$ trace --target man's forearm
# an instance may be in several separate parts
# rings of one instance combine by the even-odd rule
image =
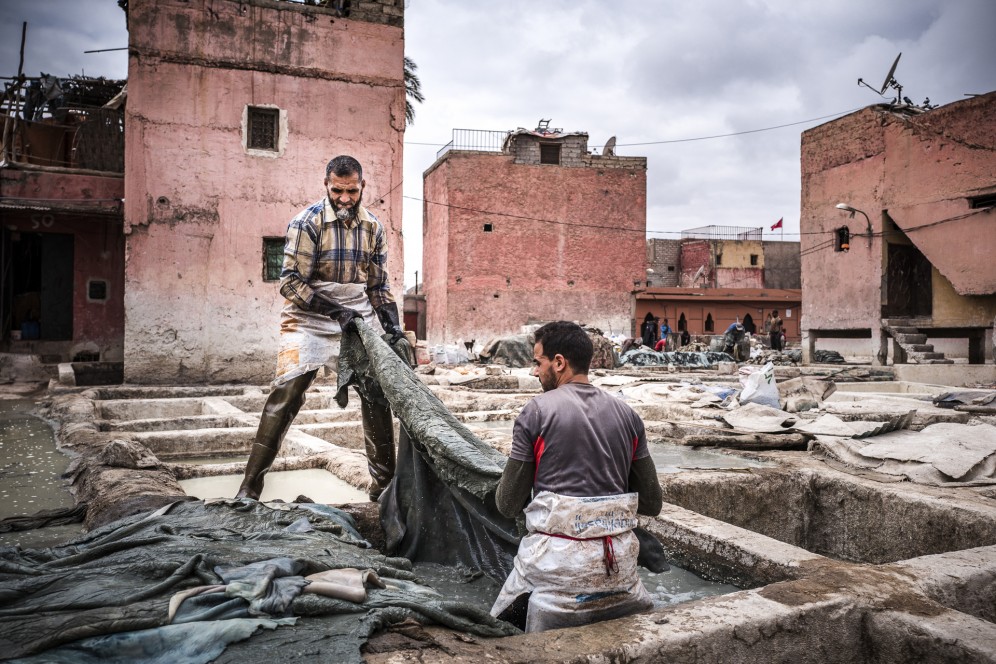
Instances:
[[[506,465],[496,493],[496,503],[500,513],[509,518],[514,518],[528,503],[531,497],[533,481],[535,472],[535,464],[531,462],[525,462],[509,459]]]
[[[629,487],[630,491],[638,493],[638,513],[647,516],[655,516],[660,513],[663,505],[663,493],[657,475],[657,470],[652,458],[650,456],[633,460],[629,477]]]

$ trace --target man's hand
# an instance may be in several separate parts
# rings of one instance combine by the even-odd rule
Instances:
[[[361,314],[354,310],[346,308],[343,308],[341,313],[336,316],[336,318],[343,332],[352,331],[356,331],[355,319],[362,319]]]
[[[359,313],[354,310],[344,307],[324,294],[319,292],[315,292],[310,303],[310,310],[337,320],[344,332],[351,329],[355,330],[355,325],[354,320],[362,317]]]
[[[400,326],[398,310],[396,302],[381,305],[375,309],[382,326],[385,332],[391,335],[390,344],[395,344],[399,339],[404,338],[404,333]]]

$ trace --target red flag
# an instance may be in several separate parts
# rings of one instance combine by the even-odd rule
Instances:
[[[781,218],[775,224],[770,227],[772,231],[776,229],[781,228],[783,225],[783,218]]]

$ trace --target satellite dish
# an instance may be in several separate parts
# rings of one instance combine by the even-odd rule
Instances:
[[[616,137],[614,136],[609,138],[604,147],[602,153],[603,156],[615,156]]]
[[[894,77],[902,53],[899,53],[893,63],[883,83],[880,88],[875,88],[868,84],[861,78],[858,79],[858,84],[874,91],[884,98],[886,90],[891,86],[897,90],[898,95],[896,99],[893,103],[897,103],[902,100],[902,87]]]
[[[893,76],[895,72],[902,54],[901,51],[897,56],[890,69],[880,89],[879,94],[883,95],[889,86],[890,82],[893,81]]]
[[[705,269],[705,265],[701,265],[698,270],[695,274],[692,280],[692,285],[693,287],[698,280],[703,274]]]

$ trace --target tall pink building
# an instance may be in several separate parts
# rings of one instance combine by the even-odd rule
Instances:
[[[405,123],[403,0],[373,0],[328,8],[274,0],[131,0],[129,7],[129,71],[126,128],[124,232],[126,238],[124,356],[127,383],[269,381],[274,373],[281,297],[277,291],[283,238],[287,223],[298,210],[324,195],[323,179],[326,162],[337,154],[352,154],[363,164],[367,185],[363,201],[384,224],[388,233],[392,286],[400,301],[402,290],[401,190],[403,139]]]
[[[606,333],[631,333],[635,292],[646,280],[646,158],[593,154],[587,149],[587,134],[545,130],[506,132],[455,132],[453,141],[424,174],[423,263],[428,342],[485,341],[492,335],[518,332],[522,324],[561,319],[574,320],[596,326]]]

